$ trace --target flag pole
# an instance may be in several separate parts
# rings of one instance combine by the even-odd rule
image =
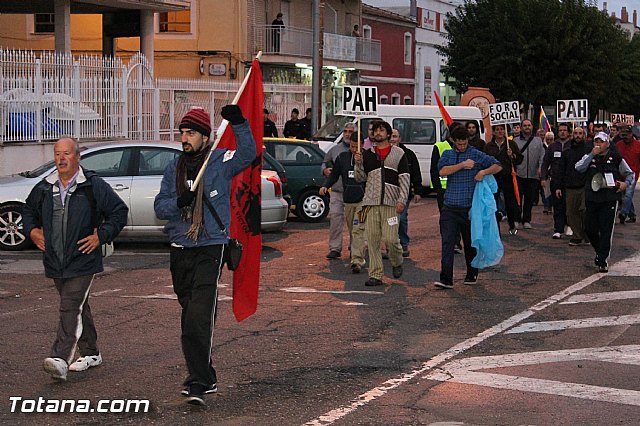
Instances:
[[[360,153],[361,151],[361,123],[360,116],[358,116],[357,119],[357,152]]]
[[[217,147],[220,142],[225,131],[228,125],[228,121],[224,118],[216,132],[216,138],[203,164],[200,169],[196,178],[191,186],[190,190],[194,192],[203,176],[211,155]],[[231,105],[236,105],[238,102],[249,80],[252,70],[250,67],[239,89],[231,103]],[[255,59],[259,61],[262,55],[262,51],[259,51],[256,56]]]

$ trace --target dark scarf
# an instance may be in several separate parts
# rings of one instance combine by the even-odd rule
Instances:
[[[186,191],[190,190],[187,184],[188,180],[194,181],[206,158],[211,148],[211,145],[207,145],[200,151],[193,155],[186,155],[184,152],[179,158],[176,169],[176,189],[178,198]],[[195,202],[193,206],[187,206],[182,209],[181,217],[185,221],[191,220],[192,224],[186,235],[189,238],[196,241],[203,227],[203,205],[204,183],[201,181],[196,190]]]

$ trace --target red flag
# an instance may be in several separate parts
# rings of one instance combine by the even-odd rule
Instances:
[[[233,311],[237,321],[242,321],[256,312],[257,306],[260,271],[261,250],[262,242],[260,229],[261,221],[261,174],[262,164],[264,121],[264,96],[261,70],[258,60],[254,60],[251,69],[246,86],[239,99],[237,104],[241,109],[245,118],[249,120],[252,133],[256,143],[256,160],[242,172],[233,178],[231,192],[231,237],[239,240],[243,245],[243,255],[239,266],[233,273]],[[219,143],[220,148],[236,149],[236,140],[230,125],[225,131]]]
[[[517,205],[520,206],[521,204],[521,200],[518,183],[517,178],[516,169],[512,166],[512,171],[511,171],[515,197],[517,202]]]
[[[453,120],[449,114],[446,110],[437,92],[435,90],[434,93],[441,115],[447,126],[448,128],[453,122]]]

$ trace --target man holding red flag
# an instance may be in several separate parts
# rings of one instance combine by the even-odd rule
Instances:
[[[237,321],[242,321],[256,312],[259,286],[261,251],[262,247],[261,226],[261,178],[263,151],[264,119],[264,96],[261,70],[258,59],[254,59],[252,66],[236,96],[238,105],[249,122],[255,145],[255,157],[251,165],[233,178],[231,190],[231,237],[239,240],[244,248],[240,265],[233,273],[233,311]],[[233,132],[228,127],[224,132],[220,141],[219,147],[231,150],[240,149],[241,142],[234,126]]]
[[[217,307],[217,289],[229,236],[228,231],[232,214],[230,204],[232,189],[231,181],[256,159],[256,145],[248,121],[244,118],[240,106],[228,105],[222,108],[221,116],[232,125],[236,145],[235,149],[218,149],[210,144],[211,122],[209,114],[201,109],[193,109],[184,116],[179,126],[184,153],[167,166],[154,206],[156,215],[159,219],[168,220],[165,230],[170,237],[170,266],[174,290],[182,308],[181,323],[181,344],[188,370],[182,393],[190,404],[204,405],[204,394],[217,392],[217,379],[211,356],[213,336]],[[194,184],[199,172],[204,167],[202,182]],[[247,180],[248,192],[253,192],[252,183]],[[261,129],[263,123],[259,119],[254,121]]]

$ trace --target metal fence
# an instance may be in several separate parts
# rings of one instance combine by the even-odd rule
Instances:
[[[119,59],[90,56],[77,57],[51,52],[44,52],[38,56],[35,52],[0,49],[0,143],[11,141],[34,141],[53,140],[62,135],[69,135],[79,138],[109,138],[122,137],[126,135],[122,122],[124,104],[123,91],[123,76],[126,70]]]
[[[239,82],[230,83],[201,80],[177,79],[158,79],[156,84],[159,94],[159,135],[161,140],[179,140],[179,134],[178,127],[181,119],[192,107],[201,107],[210,113],[213,121],[211,129],[216,130],[221,121],[220,112],[223,107],[231,102],[240,86]],[[306,85],[294,85],[264,84],[265,106],[270,112],[269,117],[276,123],[281,135],[285,121],[289,119],[289,113],[294,108],[304,111],[311,103],[311,87]]]
[[[219,113],[222,107],[231,102],[239,87],[240,82],[223,82],[183,79],[154,79],[151,67],[141,54],[134,55],[126,66],[118,59],[90,56],[74,57],[53,52],[44,52],[39,56],[32,52],[0,49],[0,145],[6,142],[39,142],[56,139],[65,134],[81,139],[177,140],[179,132],[177,128],[182,117],[193,107],[201,107],[210,112],[214,122],[212,127],[216,129],[221,120]],[[307,85],[264,84],[265,106],[281,132],[291,110],[297,108],[302,111],[311,104],[311,87]]]

